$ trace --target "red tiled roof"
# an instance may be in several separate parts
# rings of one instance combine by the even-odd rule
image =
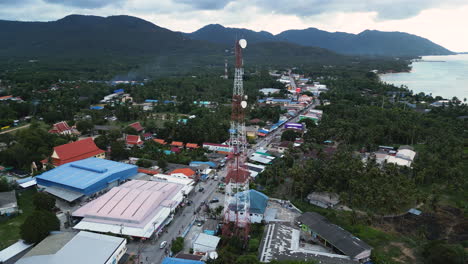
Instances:
[[[179,168],[181,169],[176,169],[169,173],[172,175],[172,174],[181,173],[189,177],[191,177],[195,175],[195,171],[191,170],[193,169],[187,168]]]
[[[137,132],[139,132],[145,129],[141,126],[140,122],[136,122],[129,125],[129,126],[134,128]]]
[[[160,144],[164,145],[168,144],[163,140],[165,139],[153,139],[153,141]]]
[[[142,137],[147,138],[152,138],[153,135],[150,133],[146,133],[142,135],[144,136]]]
[[[82,140],[54,147],[54,151],[59,158],[60,159],[54,159],[53,163],[57,166],[74,161],[80,160],[95,156],[99,154],[106,152],[98,148],[94,142],[92,138],[87,138]]]
[[[143,144],[143,142],[140,138],[140,136],[136,135],[127,135],[126,138],[126,143],[130,145],[139,145]]]
[[[66,121],[62,121],[53,125],[53,127],[50,131],[49,129],[49,133],[61,133],[65,131],[71,130],[71,129],[67,123]]]
[[[183,147],[183,142],[181,142],[173,141],[171,144],[171,146],[182,147]]]
[[[196,144],[194,143],[193,143],[187,143],[186,146],[188,148],[192,148],[195,149],[200,147]]]
[[[155,175],[159,173],[159,171],[157,170],[153,170],[141,168],[138,168],[138,172],[147,174],[151,175]]]

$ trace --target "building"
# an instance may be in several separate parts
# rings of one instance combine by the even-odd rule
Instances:
[[[109,232],[116,234],[142,238],[149,238],[154,234],[160,233],[165,226],[172,220],[172,215],[174,211],[185,198],[187,186],[180,184],[158,181],[131,180],[121,185],[113,188],[105,194],[85,205],[72,213],[72,216],[83,219],[73,228],[80,230],[88,230],[103,233]]]
[[[8,215],[14,214],[18,212],[18,206],[15,191],[13,190],[14,191],[4,192],[0,192],[0,215],[5,215],[10,216]]]
[[[274,260],[281,261],[314,261],[318,263],[329,264],[359,264],[359,262],[351,259],[350,257],[338,254],[335,254],[326,248],[315,244],[305,243],[301,236],[301,230],[288,223],[271,223],[264,227],[264,232],[259,249],[260,253],[259,256],[260,262],[267,263]]]
[[[55,123],[52,128],[48,132],[53,134],[68,135],[78,135],[80,134],[76,128],[72,127],[70,127],[66,121],[60,121],[62,122]]]
[[[146,142],[146,140],[150,140],[153,139],[153,134],[149,133],[145,133],[144,135],[143,133],[143,138]]]
[[[104,159],[105,157],[105,151],[98,148],[91,137],[86,139],[80,140],[70,143],[54,147],[51,157],[52,164],[55,166],[59,166],[71,162],[86,159],[92,157]]]
[[[172,175],[160,174],[161,173],[154,175],[152,179],[150,180],[165,182],[180,184],[184,185],[185,186],[182,190],[183,193],[187,195],[194,189],[195,181],[192,179],[182,174],[174,174]]]
[[[257,133],[260,127],[256,125],[250,125],[252,126],[247,126],[245,127],[246,137],[249,139],[256,140],[258,136]]]
[[[134,128],[137,132],[141,132],[145,130],[144,129],[141,125],[140,122],[137,122],[130,124],[127,126]]]
[[[89,197],[118,185],[130,177],[137,174],[137,166],[98,158],[89,158],[82,160],[68,163],[55,168],[36,177],[37,184],[47,192],[69,202],[72,202],[82,197]]]
[[[193,170],[189,168],[178,168],[180,169],[175,169],[168,174],[172,175],[181,174],[191,179],[195,179],[196,177],[196,172]]]
[[[266,166],[254,164],[252,163],[245,163],[245,165],[249,171],[250,173],[250,177],[254,178],[254,179],[261,173],[265,170]]]
[[[175,255],[175,258],[189,260],[195,260],[200,261],[202,260],[204,256],[202,254],[202,256],[190,254],[183,253],[179,253]]]
[[[167,144],[164,139],[153,139],[153,141],[157,143],[162,145],[166,145]]]
[[[139,135],[127,135],[126,138],[126,143],[127,147],[140,146],[142,146],[144,143],[144,141],[142,141]]]
[[[255,190],[249,190],[247,191],[239,192],[234,195],[239,197],[241,201],[248,199],[250,203],[249,210],[249,223],[261,223],[264,217],[264,214],[268,204],[268,196],[262,193]],[[236,204],[229,204],[229,217],[230,221],[235,221],[236,215],[235,211],[243,211],[243,208],[236,208]],[[232,200],[235,201],[235,199]]]
[[[259,92],[266,96],[271,96],[269,95],[278,94],[280,91],[280,89],[274,88],[263,88],[259,90]]]
[[[17,262],[33,245],[31,244],[26,244],[23,240],[19,240],[19,241],[4,249],[0,251],[0,264],[12,264]]]
[[[219,237],[203,233],[199,233],[195,240],[194,239],[192,247],[194,251],[194,252],[203,253],[211,252],[212,251],[216,251],[216,249],[219,243],[220,239]]]
[[[361,262],[364,262],[370,259],[372,248],[363,241],[342,228],[329,222],[326,218],[321,215],[314,212],[307,212],[296,218],[301,224],[302,231],[306,234],[310,236],[309,239],[332,250],[333,253],[340,255],[344,255],[349,257],[353,260]]]
[[[223,154],[228,154],[232,152],[232,147],[226,144],[207,143],[203,143],[203,148],[207,149],[208,150]]]
[[[307,197],[310,203],[323,208],[332,208],[337,205],[340,201],[339,199],[339,195],[335,193],[323,192],[311,192]]]
[[[184,146],[183,142],[173,141],[171,141],[173,142],[169,145],[173,147],[182,148]]]
[[[198,260],[185,259],[181,258],[165,257],[162,262],[162,264],[204,264],[205,262]]]
[[[205,234],[212,235],[216,235],[218,232],[220,228],[219,223],[216,219],[208,219],[204,222],[203,227],[203,231]]]
[[[411,167],[411,165],[416,155],[416,153],[411,146],[400,146],[395,156],[390,155],[386,156],[386,162],[389,163],[395,164],[401,166]]]
[[[187,143],[186,146],[186,148],[191,149],[198,149],[199,148],[198,144],[192,143]]]
[[[55,264],[61,264],[65,263],[70,264],[116,264],[126,252],[126,239],[112,236],[82,231],[78,233],[70,232],[60,232],[52,234],[38,244],[18,261],[17,264],[36,264],[40,263]]]

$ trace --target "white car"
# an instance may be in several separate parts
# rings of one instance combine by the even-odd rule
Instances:
[[[161,241],[160,248],[161,249],[162,249],[166,247],[167,243],[167,241],[163,241],[162,243]]]

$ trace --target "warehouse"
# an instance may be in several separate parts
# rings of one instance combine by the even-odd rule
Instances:
[[[83,219],[73,228],[81,230],[89,230],[102,233],[111,233],[143,238],[150,238],[153,233],[159,233],[165,225],[169,223],[171,219],[171,215],[176,207],[184,200],[185,196],[184,189],[185,185],[167,182],[134,180],[131,180],[118,187],[114,187],[110,191],[80,208],[71,215]]]
[[[44,173],[36,177],[37,184],[51,194],[67,201],[72,202],[84,196],[91,196],[99,192],[113,187],[132,176],[137,174],[137,166],[98,158],[89,158],[82,160],[73,162],[62,165]]]

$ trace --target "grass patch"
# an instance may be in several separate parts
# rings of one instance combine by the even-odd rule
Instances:
[[[32,200],[33,196],[37,191],[34,189],[30,189],[23,192],[17,192],[18,196],[18,203],[19,207],[23,212],[22,214],[15,217],[4,222],[0,223],[0,250],[1,250],[17,242],[20,237],[20,226],[25,220],[28,215],[31,214],[34,209],[33,201]]]

